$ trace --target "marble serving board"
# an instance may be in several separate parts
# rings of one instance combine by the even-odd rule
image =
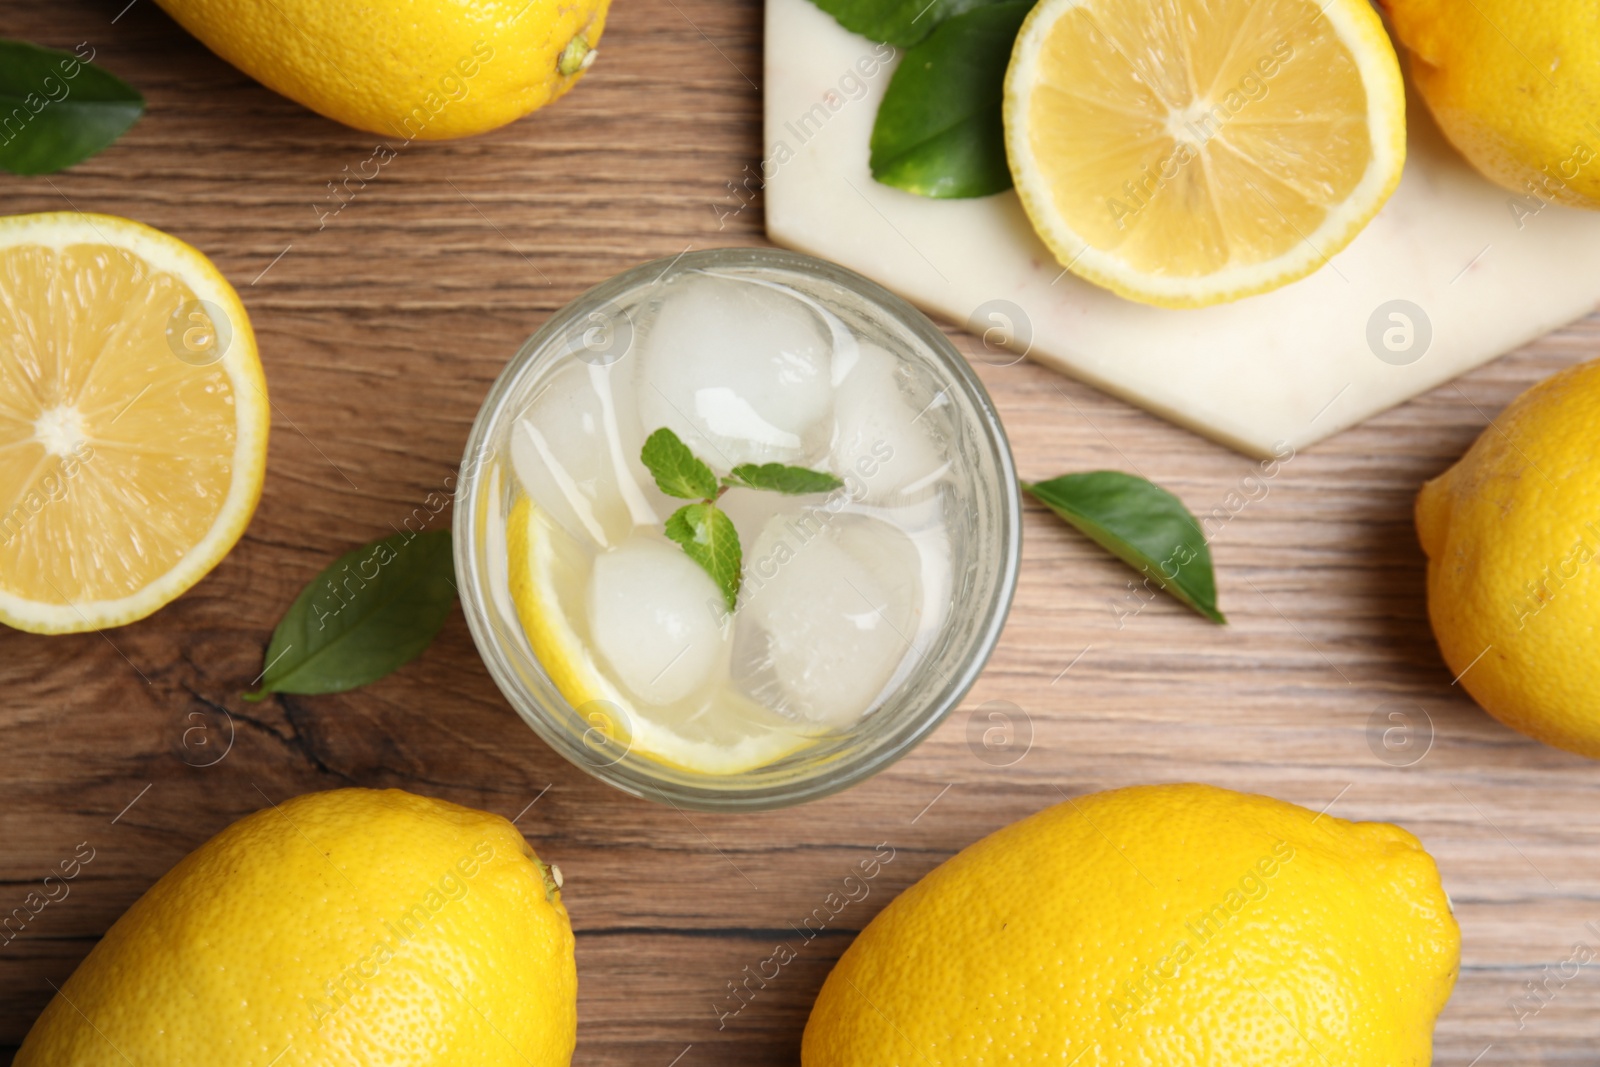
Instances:
[[[1300,449],[1478,366],[1588,312],[1600,297],[1600,215],[1517,197],[1482,179],[1447,145],[1418,99],[1409,100],[1408,160],[1401,184],[1389,203],[1353,243],[1311,276],[1272,293],[1199,310],[1166,310],[1133,303],[1064,272],[1033,232],[1013,192],[975,200],[928,200],[875,183],[868,172],[868,141],[877,108],[897,59],[890,49],[850,33],[807,0],[768,0],[766,10],[764,186],[768,234],[776,243],[833,260],[876,280],[931,313],[986,338],[979,357],[1001,364],[1025,355],[1253,456],[1266,456],[1283,442]]]

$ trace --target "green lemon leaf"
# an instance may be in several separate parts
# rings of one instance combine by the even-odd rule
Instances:
[[[884,42],[903,48],[912,46],[924,40],[941,22],[971,9],[1002,1],[998,0],[815,0],[817,6],[832,16],[847,29],[875,41]]]
[[[1098,471],[1068,475],[1023,486],[1024,490],[1085,535],[1157,583],[1182,602],[1215,623],[1227,622],[1216,606],[1216,588],[1210,551],[1197,520],[1176,496],[1145,479],[1118,471]]]
[[[345,691],[378,680],[423,653],[443,625],[456,598],[451,535],[443,530],[418,534],[402,532],[371,543],[340,557],[303,589],[277,627],[266,653],[260,691],[245,694],[246,700],[260,700],[274,692],[313,694]]]
[[[49,174],[69,167],[101,151],[126,131],[144,112],[142,96],[113,74],[68,52],[53,50],[18,41],[0,40],[0,169],[23,175]]]
[[[1003,82],[1017,32],[1035,0],[1010,0],[974,8],[943,21],[924,41],[907,51],[891,80],[879,108],[870,142],[870,169],[875,180],[922,196],[937,198],[981,197],[1001,192],[1013,186],[1005,149],[1002,113]]]
[[[773,491],[785,494],[796,495],[829,492],[843,486],[843,480],[826,472],[776,463],[761,464],[742,464],[734,467],[723,483],[728,486]]]
[[[654,478],[659,488],[668,495],[685,499],[709,499],[715,495],[719,487],[718,480],[712,470],[693,453],[672,430],[663,427],[650,434],[642,448],[641,459]]]
[[[664,530],[667,537],[682,546],[688,556],[706,570],[724,596],[730,611],[735,608],[741,582],[742,552],[738,536],[730,518],[717,507],[708,503],[685,505],[669,517]]]

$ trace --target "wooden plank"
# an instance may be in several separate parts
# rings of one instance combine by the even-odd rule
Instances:
[[[117,915],[182,855],[237,816],[299,792],[344,785],[399,786],[515,816],[533,844],[566,872],[581,966],[580,1064],[793,1064],[808,1008],[831,962],[891,896],[976,837],[1071,794],[1141,781],[1203,780],[1409,827],[1438,857],[1465,929],[1465,971],[1438,1030],[1440,1064],[1507,1063],[1589,1064],[1600,1025],[1600,983],[1585,970],[1520,1030],[1507,1002],[1600,921],[1600,784],[1593,764],[1522,739],[1487,719],[1453,686],[1428,633],[1410,504],[1419,482],[1446,467],[1516,392],[1600,347],[1600,320],[1592,318],[1297,457],[1240,506],[1251,462],[1032,365],[978,366],[1006,421],[1025,477],[1104,467],[1135,469],[1170,486],[1211,523],[1226,630],[1161,599],[1132,613],[1125,570],[1041,511],[1029,508],[1021,590],[998,655],[962,709],[915,754],[868,784],[803,809],[749,816],[685,815],[620,796],[555,757],[511,713],[481,666],[458,614],[422,660],[365,691],[243,704],[272,627],[296,590],[334,554],[401,523],[455,466],[478,402],[506,358],[557,306],[628,265],[688,248],[761,242],[760,211],[728,188],[759,155],[760,6],[701,0],[624,0],[587,83],[551,111],[477,140],[411,147],[319,231],[324,184],[371,154],[371,138],[324,121],[255,85],[194,43],[153,6],[66,1],[8,11],[5,34],[68,48],[88,39],[104,63],[148,93],[152,111],[119,146],[72,172],[47,179],[0,177],[7,212],[75,208],[131,215],[179,235],[211,254],[240,290],[259,333],[276,411],[263,506],[238,550],[192,593],[148,621],[97,636],[0,635],[0,909],[14,906],[83,841],[95,851],[71,890],[0,951],[0,1046],[15,1046],[49,995]],[[1415,767],[1389,767],[1368,748],[1369,718],[1393,700],[1413,701],[1432,719],[1434,747]],[[1032,746],[1008,768],[982,763],[967,746],[968,721],[991,699],[1014,702],[1031,725]],[[876,844],[897,850],[868,895],[808,942],[792,931]],[[787,939],[798,957],[734,1015],[728,988]]]

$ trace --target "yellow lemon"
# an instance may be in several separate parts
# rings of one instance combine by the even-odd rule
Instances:
[[[1600,759],[1600,690],[1596,668],[1600,655],[1600,458],[1595,447],[1600,418],[1600,360],[1567,369],[1518,396],[1452,468],[1423,486],[1416,503],[1416,527],[1428,561],[1428,608],[1435,636],[1452,674],[1487,711],[1510,727],[1552,745]]]
[[[577,713],[575,728],[581,731],[586,761],[595,766],[612,765],[632,753],[680,770],[713,776],[735,775],[770,764],[814,741],[814,736],[739,695],[727,691],[714,698],[720,703],[708,714],[683,713],[683,709],[639,709],[601,669],[580,631],[585,591],[582,577],[589,567],[581,545],[524,496],[513,507],[507,522],[508,577],[513,602],[529,644],[551,681]]]
[[[240,819],[179,862],[118,920],[51,1001],[17,1053],[16,1067],[80,1067],[126,1063],[189,1067],[223,1064],[288,1067],[364,1064],[405,1067],[468,1063],[479,1067],[565,1067],[575,1046],[576,979],[573,936],[559,892],[560,874],[540,862],[521,835],[505,818],[397,790],[344,789],[301,796]]]
[[[1533,5],[1519,0],[1386,0],[1396,33],[1411,54],[1410,75],[1447,138],[1486,177],[1526,199],[1510,209],[1519,222],[1547,201],[1585,208],[1600,208],[1600,40],[1595,31],[1600,19],[1600,0],[1548,0]]]
[[[147,616],[194,585],[234,547],[254,512],[263,484],[270,409],[249,318],[229,283],[201,253],[170,236],[130,220],[100,215],[55,213],[0,218],[0,623],[45,634],[118,626]]]
[[[1460,936],[1433,862],[1412,835],[1385,823],[1351,823],[1279,801],[1198,784],[1124,788],[1061,803],[994,833],[941,865],[887,906],[845,952],[820,992],[803,1037],[803,1067],[925,1067],[930,1064],[1225,1065],[1229,1067],[1392,1067],[1429,1064],[1434,1020],[1452,990],[1458,966]]]
[[[1064,267],[1129,299],[1173,308],[1209,305],[1276,288],[1319,269],[1370,221],[1398,184],[1405,155],[1404,91],[1395,54],[1376,13],[1362,0],[1042,0],[1023,23],[1007,73],[1003,102],[1008,154],[1020,199],[1036,230]]]
[[[380,135],[391,151],[401,142],[462,137],[497,128],[544,106],[569,90],[596,58],[609,0],[416,0],[406,3],[359,4],[335,0],[157,0],[170,15],[224,59],[268,87],[333,120]]]

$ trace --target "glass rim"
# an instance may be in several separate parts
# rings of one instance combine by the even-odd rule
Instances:
[[[461,602],[476,649],[507,702],[547,745],[583,771],[631,795],[677,807],[709,811],[760,811],[806,803],[856,785],[904,757],[955,710],[987,665],[1003,629],[1015,594],[1021,562],[1021,493],[1007,436],[993,402],[972,368],[939,327],[908,302],[873,281],[836,264],[800,253],[768,247],[732,247],[688,252],[639,264],[585,291],[552,314],[520,347],[489,388],[469,434],[459,473],[453,525],[453,553]],[[585,743],[563,724],[553,720],[509,663],[480,580],[480,458],[506,417],[506,407],[518,383],[588,314],[665,277],[674,270],[733,266],[785,270],[831,282],[871,303],[916,336],[961,389],[976,415],[981,438],[1000,472],[999,573],[970,653],[918,715],[907,715],[860,759],[833,761],[815,773],[747,787],[701,786],[653,775],[625,757],[604,766],[585,756]],[[553,696],[578,717],[578,710],[550,683]]]

